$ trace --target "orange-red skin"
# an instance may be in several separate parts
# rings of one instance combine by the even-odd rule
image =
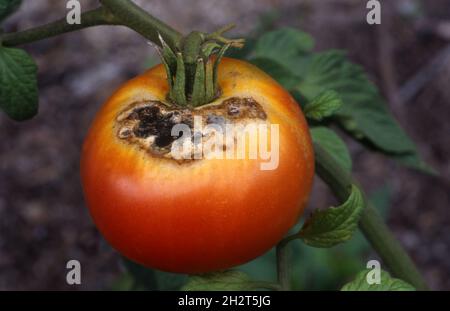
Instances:
[[[261,160],[197,160],[189,164],[179,164],[172,160],[153,157],[143,150],[122,141],[116,137],[115,120],[118,113],[131,103],[138,100],[164,100],[168,89],[164,68],[160,65],[129,81],[119,88],[103,106],[95,118],[84,143],[81,161],[81,174],[84,192],[88,207],[96,225],[109,243],[125,256],[145,266],[177,273],[200,273],[226,269],[249,261],[263,254],[276,244],[297,221],[302,214],[311,189],[314,172],[314,162],[312,145],[306,121],[298,105],[288,92],[267,75],[249,63],[224,57],[219,67],[219,84],[222,90],[220,101],[233,96],[252,97],[261,104],[267,114],[269,122],[280,125],[280,155],[278,168],[274,170],[260,170]]]

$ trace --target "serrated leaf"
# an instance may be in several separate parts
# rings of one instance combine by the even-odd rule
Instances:
[[[34,61],[24,50],[20,49],[0,47],[0,108],[6,112],[8,116],[15,120],[19,121],[28,119],[36,115],[38,108],[37,68]]]
[[[346,241],[350,239],[357,227],[361,213],[365,205],[363,195],[356,185],[352,185],[351,194],[345,203],[337,207],[331,207],[325,210],[315,210],[309,219],[305,223],[300,232],[300,236],[305,244],[315,247],[330,247]]]
[[[346,58],[344,52],[332,50],[314,55],[307,69],[306,77],[298,86],[300,90],[308,99],[312,99],[327,90],[333,90],[339,93],[344,104],[339,110],[336,115],[346,120],[341,123],[346,129],[350,123],[353,127],[347,129],[353,132],[356,130],[372,142],[375,146],[381,150],[392,153],[408,153],[415,152],[415,147],[412,141],[400,127],[394,118],[390,115],[379,94],[377,89],[369,80],[361,67],[350,62]],[[349,123],[349,119],[354,122]]]
[[[285,88],[290,89],[300,82],[300,78],[296,76],[287,68],[283,65],[279,63],[275,60],[267,58],[254,58],[250,60],[250,62],[265,72],[273,78]]]
[[[342,140],[335,132],[331,130],[326,127],[313,127],[309,129],[314,142],[317,143],[327,151],[339,164],[350,172],[352,168],[352,162],[350,154],[348,149],[346,145]]]
[[[220,272],[201,275],[195,276],[191,276],[189,281],[186,285],[182,287],[182,290],[191,291],[211,291],[234,290],[240,291],[245,290],[250,290],[255,289],[254,283],[250,279],[248,275],[240,271],[230,270],[231,271]]]
[[[370,284],[367,280],[367,276],[369,273],[373,273],[376,271],[368,270],[362,270],[356,277],[353,281],[343,286],[341,290],[344,291],[415,291],[414,287],[408,283],[400,279],[392,278],[388,272],[381,270],[380,273],[380,284]]]
[[[320,121],[325,118],[329,117],[335,113],[342,105],[342,101],[338,93],[332,90],[327,90],[320,94],[314,98],[305,106],[304,111],[305,115],[309,118],[318,121]]]
[[[292,60],[297,58],[299,54],[310,52],[314,46],[314,39],[308,34],[292,28],[282,28],[277,30],[266,33],[259,38],[254,49],[254,58],[266,58],[274,60],[286,66],[292,63]]]
[[[379,99],[378,100],[374,99],[374,101],[367,100],[365,103],[345,105],[342,108],[336,115],[341,116],[352,117],[356,124],[356,129],[366,137],[369,141],[373,143],[376,148],[387,153],[395,154],[414,153],[416,152],[416,147],[412,141],[401,128],[395,119],[390,114],[385,107],[383,102]]]
[[[20,0],[0,0],[0,22],[13,13],[18,9],[22,1]]]

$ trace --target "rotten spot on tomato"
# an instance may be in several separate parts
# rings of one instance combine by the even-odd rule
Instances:
[[[267,118],[266,114],[259,104],[252,98],[248,98],[232,97],[222,102],[222,106],[223,105],[227,112],[227,116],[231,118],[246,118],[255,119],[257,118],[265,120]]]
[[[219,131],[225,131],[226,125],[241,125],[263,123],[267,121],[267,116],[261,105],[252,98],[233,97],[218,103],[191,109],[173,108],[159,101],[150,101],[138,102],[131,104],[116,117],[116,125],[117,137],[122,140],[135,145],[155,156],[161,156],[166,158],[177,159],[172,152],[172,146],[175,141],[183,139],[182,143],[186,144],[186,140],[191,145],[188,149],[191,157],[183,156],[184,159],[199,159],[200,157],[195,156],[196,146],[205,143],[214,138],[214,134],[207,128],[208,125]],[[183,136],[184,129],[189,132],[188,137]],[[226,142],[223,142],[222,151],[227,149]]]

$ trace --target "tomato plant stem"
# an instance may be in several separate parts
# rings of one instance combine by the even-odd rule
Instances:
[[[179,32],[175,30],[168,25],[159,20],[148,13],[140,7],[129,0],[100,0],[101,4],[105,7],[124,25],[136,31],[154,43],[160,45],[159,34],[163,39],[173,50],[179,46],[182,36]]]
[[[419,290],[424,290],[428,289],[426,284],[420,273],[412,260],[389,229],[376,209],[370,203],[366,201],[366,206],[362,214],[359,224],[360,229],[376,251],[393,275],[409,283]],[[357,184],[348,172],[337,163],[331,155],[318,145],[314,144],[315,153],[316,169],[317,174],[325,181],[332,190],[338,199],[345,201],[350,194],[351,184]]]
[[[161,45],[158,34],[163,38],[169,46],[173,48],[177,47],[181,40],[181,34],[164,23],[152,16],[129,0],[101,0],[103,6],[99,8],[85,12],[81,16],[81,24],[68,24],[65,18],[34,28],[17,32],[0,34],[0,43],[6,46],[16,46],[41,40],[62,34],[75,31],[94,26],[105,25],[117,25],[126,26],[134,30],[157,45]]]
[[[289,258],[290,254],[288,246],[289,238],[284,240],[280,241],[276,247],[277,268],[278,282],[280,286],[280,290],[290,290],[290,285],[291,281],[290,277],[291,275],[290,262]]]
[[[86,12],[81,15],[81,24],[68,24],[65,18],[34,28],[28,30],[11,33],[0,34],[0,42],[5,46],[15,46],[41,40],[62,34],[94,26],[103,25],[116,25],[120,23],[105,8],[101,7],[96,9]]]

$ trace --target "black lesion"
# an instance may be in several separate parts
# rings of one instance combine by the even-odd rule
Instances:
[[[146,107],[138,108],[132,112],[128,119],[139,120],[133,131],[135,136],[141,138],[146,138],[149,136],[158,134],[158,129],[162,126],[160,121],[162,117],[160,113],[160,109],[155,106],[151,107]]]
[[[180,137],[179,134],[172,136],[172,129],[177,124],[186,124],[192,131],[193,127],[193,111],[188,109],[171,109],[167,107],[161,108],[164,106],[161,102],[155,101],[149,101],[147,105],[134,108],[126,118],[126,123],[131,122],[132,126],[122,128],[118,134],[121,139],[130,139],[134,138],[145,139],[153,135],[154,139],[152,146],[153,151],[160,153],[168,152],[170,145]],[[209,107],[198,113],[198,115],[203,116],[206,124],[216,124],[222,127],[229,122],[233,123],[240,119],[249,118],[253,118],[266,119],[267,116],[261,106],[252,98],[247,98],[233,97],[223,101],[220,105],[213,107]],[[194,135],[203,134],[199,133],[193,133],[191,139],[195,143]]]

